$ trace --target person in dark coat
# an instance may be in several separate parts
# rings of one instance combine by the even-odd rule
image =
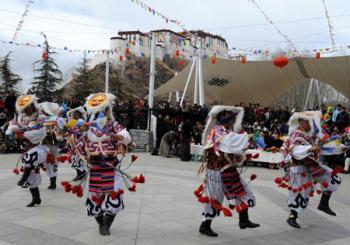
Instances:
[[[348,127],[349,125],[349,116],[345,109],[345,107],[341,107],[340,111],[337,116],[336,119],[336,125],[340,131],[341,132],[343,132],[344,128]]]
[[[192,125],[189,119],[187,117],[183,122],[181,129],[180,140],[180,160],[183,161],[189,161],[191,158],[190,149],[191,139]]]

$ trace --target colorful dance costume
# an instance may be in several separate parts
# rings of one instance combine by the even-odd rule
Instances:
[[[36,95],[21,95],[16,102],[16,108],[18,115],[12,120],[6,134],[15,134],[17,138],[22,138],[24,145],[24,151],[21,156],[21,164],[20,169],[17,162],[16,167],[13,171],[15,174],[19,174],[20,170],[23,172],[22,176],[18,183],[19,186],[23,186],[25,183],[29,183],[29,189],[32,196],[32,201],[26,207],[32,207],[41,203],[39,188],[42,181],[41,177],[40,170],[46,171],[47,166],[49,166],[56,161],[55,160],[48,147],[42,144],[43,140],[47,137],[47,131],[55,122],[55,118],[51,113],[58,110],[58,105],[54,103],[49,103],[45,102],[39,104]]]
[[[251,176],[251,180],[247,183],[242,177],[238,168],[241,167],[246,158],[245,150],[248,148],[248,136],[246,133],[240,134],[239,132],[244,114],[244,108],[228,106],[214,106],[210,112],[208,120],[203,135],[203,145],[205,145],[205,154],[207,161],[205,167],[202,165],[200,172],[205,169],[205,180],[195,192],[199,202],[203,203],[203,210],[202,215],[203,221],[200,227],[199,232],[208,236],[217,236],[217,233],[213,232],[211,228],[211,221],[223,211],[225,216],[232,216],[231,209],[235,209],[239,214],[239,225],[241,229],[258,227],[259,225],[250,221],[248,215],[248,207],[255,207],[255,198],[248,184],[256,178],[256,174]],[[228,204],[228,208],[223,206],[224,197],[226,197]]]
[[[87,216],[94,216],[99,226],[100,235],[109,235],[112,223],[117,213],[124,209],[123,196],[124,191],[122,186],[123,182],[131,192],[136,190],[136,183],[142,183],[145,181],[142,175],[132,178],[121,167],[121,162],[127,149],[127,145],[131,142],[131,138],[128,132],[119,124],[114,119],[112,111],[112,107],[115,97],[114,95],[106,93],[99,93],[88,96],[85,106],[88,113],[88,119],[85,126],[87,128],[77,142],[75,147],[80,158],[85,159],[88,166],[88,171],[87,178],[82,180],[79,185],[72,186],[69,182],[61,182],[67,192],[71,191],[81,197],[83,193],[82,185],[86,183],[85,189],[86,193],[86,204]],[[136,161],[136,156],[132,156],[132,162]]]
[[[293,114],[289,121],[289,137],[285,142],[282,148],[285,160],[281,163],[281,167],[284,171],[284,176],[276,178],[275,181],[279,187],[289,189],[288,204],[290,210],[290,214],[287,220],[288,224],[295,228],[301,228],[296,221],[298,214],[306,208],[309,202],[309,198],[313,196],[315,189],[318,194],[322,194],[318,209],[330,215],[336,215],[329,207],[329,202],[332,192],[336,191],[341,182],[341,180],[336,171],[333,170],[319,161],[319,146],[322,150],[322,144],[325,138],[320,125],[321,115],[320,111],[308,111]],[[305,130],[303,123],[308,125]],[[316,188],[319,183],[319,189]]]

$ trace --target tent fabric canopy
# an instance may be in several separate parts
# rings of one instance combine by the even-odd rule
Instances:
[[[225,104],[230,105],[237,104],[244,101],[246,102],[259,103],[263,105],[269,105],[282,94],[292,87],[309,79],[313,78],[326,83],[330,85],[346,96],[350,98],[350,56],[340,56],[336,57],[325,57],[320,59],[310,58],[295,58],[289,60],[289,64],[281,69],[275,67],[271,61],[247,61],[244,65],[240,61],[216,58],[216,64],[212,64],[210,59],[203,60],[203,77],[205,100],[205,104]],[[171,92],[178,91],[183,92],[190,70],[191,64],[190,64],[173,78],[156,90],[154,94],[159,97],[165,97]],[[187,102],[192,104],[193,100],[195,72],[193,72],[188,89],[186,94]]]

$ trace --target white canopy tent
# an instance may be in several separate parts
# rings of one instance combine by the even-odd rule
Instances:
[[[216,58],[216,64],[212,64],[210,59],[203,60],[202,65],[205,101],[206,104],[217,103],[231,105],[244,101],[268,105],[290,88],[299,83],[304,82],[312,78],[326,83],[330,85],[346,96],[350,98],[350,56],[340,56],[336,57],[325,57],[320,59],[312,58],[297,58],[289,60],[289,64],[281,69],[275,67],[271,61],[248,61],[243,65],[241,61]],[[176,91],[183,92],[191,67],[191,62],[187,67],[176,76],[160,87],[155,91],[154,95],[158,97],[168,97],[169,93]],[[186,100],[192,102],[195,91],[195,72],[193,72],[189,82],[186,95],[188,99]]]

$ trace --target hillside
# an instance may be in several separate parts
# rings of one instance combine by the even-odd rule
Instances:
[[[136,57],[130,55],[126,61],[122,63],[118,62],[110,63],[110,77],[109,75],[110,92],[116,95],[118,99],[126,100],[129,99],[142,98],[148,94],[149,73],[150,65],[150,59]],[[87,94],[102,91],[104,91],[105,81],[105,63],[102,63],[89,70],[88,81],[86,81],[86,87],[82,88],[78,88],[75,84],[77,76],[60,90],[61,95],[65,98],[75,96],[82,99]],[[163,61],[157,60],[156,66],[155,89],[176,75],[174,74],[182,69],[187,65],[188,61],[183,61],[183,65],[179,63],[180,59],[176,58],[165,57]]]

